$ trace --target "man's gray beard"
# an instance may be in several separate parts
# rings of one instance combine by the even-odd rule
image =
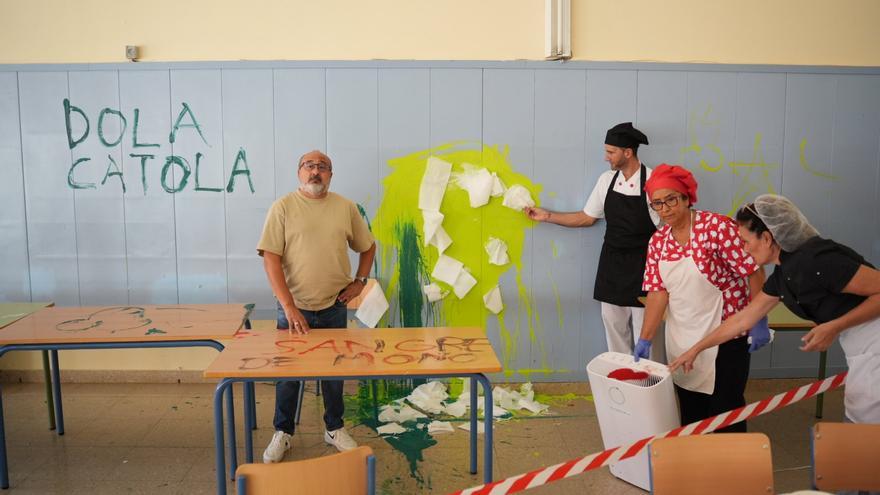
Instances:
[[[306,183],[301,185],[301,189],[311,195],[315,196],[319,196],[323,194],[327,191],[327,186],[323,184],[310,183]]]

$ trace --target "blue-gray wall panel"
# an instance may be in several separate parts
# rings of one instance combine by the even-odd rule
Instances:
[[[639,148],[639,155],[643,162],[653,167],[661,163],[677,162],[680,158],[682,149],[687,142],[687,88],[688,74],[683,72],[659,71],[642,71],[638,73],[637,114],[635,125],[647,135],[651,144]]]
[[[508,147],[507,158],[513,170],[534,179],[536,175],[534,164],[534,106],[535,78],[534,71],[522,70],[491,69],[484,71],[483,84],[483,141],[487,146]],[[519,278],[513,268],[502,275],[499,285],[505,304],[503,327],[499,326],[499,337],[507,334],[514,349],[507,364],[510,370],[520,370],[519,379],[528,378],[531,370],[548,368],[550,361],[546,346],[546,326],[535,310],[532,289],[532,261],[536,253],[527,248],[533,243],[533,229],[528,229],[523,240],[526,246],[522,259],[522,273]],[[516,296],[519,292],[517,284],[517,278],[528,288],[529,296],[526,300]],[[488,320],[488,331],[494,336],[494,325],[501,321],[492,315]],[[485,293],[492,287],[478,285]],[[483,246],[473,246],[472,249],[482,250]],[[481,279],[475,271],[474,276]]]
[[[0,73],[0,175],[3,179],[0,183],[0,249],[4,254],[0,260],[0,302],[29,301],[31,297],[27,242],[27,231],[21,144],[18,85],[17,75],[13,73]]]
[[[825,232],[832,226],[831,190],[834,183],[832,161],[833,129],[837,76],[804,74],[787,76],[784,152],[782,193],[798,205],[814,226],[821,232]]]
[[[579,198],[572,198],[573,210],[582,209],[593,190],[599,176],[610,168],[605,160],[604,141],[608,129],[621,122],[637,122],[638,71],[610,71],[588,70],[586,78],[586,123],[585,150],[586,172],[582,180],[584,194]],[[581,278],[582,291],[580,341],[581,363],[574,363],[583,368],[584,362],[607,350],[604,328],[601,317],[600,304],[593,297],[597,266],[605,230],[605,222],[601,221],[586,229],[581,230],[579,250],[582,261]],[[656,166],[642,158],[647,167]],[[654,138],[649,135],[649,142],[654,142]]]
[[[331,190],[341,194],[351,200],[364,206],[369,216],[373,217],[379,205],[378,186],[379,168],[378,155],[378,72],[373,69],[334,69],[327,71],[327,98],[326,103],[327,125],[327,151],[334,163],[334,173]]]
[[[161,174],[167,156],[172,155],[169,134],[171,129],[169,71],[120,71],[119,76],[120,108],[128,120],[129,130],[122,143],[122,160],[127,189],[124,199],[126,247],[130,303],[136,304],[172,304],[178,301],[177,288],[178,284],[174,211],[175,196],[166,192],[162,187]],[[137,109],[137,141],[134,137],[135,111]]]
[[[730,212],[753,200],[756,195],[771,192],[780,193],[782,186],[783,141],[785,133],[785,111],[786,83],[784,74],[743,73],[738,75],[736,99],[736,140],[733,156],[728,159],[728,167],[733,179],[733,194],[730,205],[723,211]]]
[[[226,233],[228,284],[228,300],[236,302],[271,302],[272,294],[263,269],[262,260],[257,254],[255,247],[261,233],[266,213],[275,198],[274,173],[273,96],[273,73],[270,69],[247,70],[222,70],[224,184],[226,188]]]
[[[275,148],[275,197],[280,197],[298,188],[299,182],[297,177],[298,161],[303,154],[312,150],[327,150],[326,126],[325,69],[281,69],[274,71],[274,126]]]
[[[22,157],[25,181],[25,194],[27,209],[28,245],[33,301],[53,301],[59,305],[80,305],[74,198],[73,190],[67,184],[68,171],[73,163],[68,143],[62,102],[68,95],[68,72],[35,72],[19,74],[19,89],[21,120]],[[85,131],[85,122],[75,114],[71,117],[71,134],[77,138]]]
[[[393,171],[388,164],[390,160],[428,149],[430,145],[430,128],[431,110],[430,106],[431,76],[430,69],[415,69],[403,69],[383,70],[378,73],[378,127],[377,132],[379,196],[381,201],[390,199],[384,185],[384,181]],[[377,252],[377,260],[384,255],[388,263],[374,263],[374,267],[382,265],[386,270],[378,275],[381,280],[390,280],[394,275],[398,258],[397,246],[382,246],[387,252]],[[399,292],[385,290],[390,305],[389,322],[400,318]],[[435,319],[437,315],[429,305],[427,298],[421,298],[424,304],[421,322],[427,326],[438,325],[442,323]],[[382,230],[381,220],[374,216],[370,219],[373,232]],[[420,280],[423,285],[428,280]]]
[[[479,69],[446,69],[436,68],[431,70],[430,91],[430,102],[431,122],[430,135],[432,147],[461,140],[478,142],[482,140],[483,104],[483,71]]]
[[[736,93],[737,81],[736,74],[703,72],[688,73],[687,82],[687,128],[686,141],[680,152],[681,159],[676,160],[693,172],[698,183],[698,209],[721,212],[730,210],[731,192],[733,182],[730,171],[725,162],[725,157],[732,157],[735,143],[736,105]]]
[[[177,129],[172,147],[174,154],[189,163],[190,174],[184,188],[175,195],[175,213],[178,267],[178,291],[180,304],[198,304],[226,302],[228,285],[224,180],[224,162],[234,157],[224,157],[222,119],[221,70],[192,71],[188,70],[173,70],[171,74],[171,106],[172,124]],[[174,187],[181,187],[184,171],[177,166],[174,170]]]
[[[877,181],[880,176],[880,145],[877,138],[880,134],[880,76],[866,77],[838,76],[836,88],[833,133],[832,154],[833,158],[832,171],[836,178],[831,187],[831,199],[833,222],[826,230],[826,235],[851,247],[870,260],[874,255],[872,249],[874,240],[864,234],[873,230],[878,220]],[[836,212],[859,212],[856,214],[833,214]]]
[[[74,160],[85,158],[91,159],[77,168],[76,180],[89,184],[86,189],[78,189],[74,191],[80,287],[89,288],[80,292],[80,305],[128,304],[128,285],[125,257],[125,216],[123,196],[124,176],[119,175],[123,168],[120,145],[128,126],[119,113],[119,88],[118,73],[114,71],[69,72],[70,102],[84,111],[90,122],[92,131],[86,139],[72,150]]]
[[[541,197],[541,205],[554,211],[576,211],[581,208],[588,189],[583,180],[586,168],[585,151],[586,129],[586,71],[559,70],[535,72],[535,112],[534,121],[535,161],[533,178],[544,187]],[[532,232],[532,292],[536,311],[541,317],[544,347],[552,374],[535,376],[535,380],[577,380],[582,378],[585,361],[580,354],[580,340],[585,331],[581,319],[583,292],[581,272],[585,261],[581,248],[581,230],[542,224]]]

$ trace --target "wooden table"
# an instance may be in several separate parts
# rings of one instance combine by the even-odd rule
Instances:
[[[458,328],[438,327],[431,328],[331,329],[311,330],[306,336],[284,331],[242,332],[221,352],[204,373],[205,378],[220,378],[214,397],[215,437],[218,493],[226,494],[222,400],[224,393],[234,382],[276,381],[318,379],[380,379],[405,378],[470,377],[470,473],[477,473],[477,381],[482,385],[484,392],[484,479],[487,484],[492,480],[492,386],[485,374],[502,371],[502,367],[483,329],[476,327]],[[252,463],[253,453],[251,429],[246,427],[245,436],[247,461]],[[245,407],[245,415],[253,414],[253,410]],[[234,431],[229,445],[235,445]],[[245,425],[251,423],[246,416]],[[229,472],[236,471],[234,464]]]
[[[40,310],[44,308],[54,306],[54,302],[47,302],[0,303],[0,329],[32,313]],[[56,427],[52,392],[52,384],[49,363],[49,351],[41,351],[45,385],[49,424],[49,429],[53,431]]]
[[[228,304],[176,305],[120,306],[46,308],[26,316],[4,328],[0,334],[0,356],[10,351],[23,350],[53,351],[52,378],[56,422],[59,435],[63,434],[63,413],[57,350],[79,349],[197,347],[211,347],[221,352],[224,346],[218,340],[231,338],[244,326],[249,326],[248,318],[254,305]],[[0,395],[0,488],[9,487],[2,405],[2,395]],[[231,393],[226,396],[231,415],[232,397]],[[252,388],[245,394],[253,398]],[[230,455],[235,458],[234,448]]]

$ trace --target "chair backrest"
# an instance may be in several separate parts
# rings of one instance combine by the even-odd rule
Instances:
[[[294,494],[365,495],[372,492],[372,485],[375,478],[374,474],[373,453],[369,447],[361,446],[352,450],[331,455],[306,460],[285,462],[274,464],[242,464],[236,471],[236,477],[238,481],[239,495],[244,491],[247,495],[290,495]]]
[[[714,495],[735,494],[739,495],[760,494],[764,495],[774,493],[772,461],[769,437],[760,433],[726,433],[657,439],[649,445],[649,460],[652,493],[659,495],[670,494],[682,495],[693,494],[710,494]]]
[[[853,490],[880,491],[880,424],[863,424],[818,422],[812,429],[812,447],[813,483],[815,487],[824,491]]]

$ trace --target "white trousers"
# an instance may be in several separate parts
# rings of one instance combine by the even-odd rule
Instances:
[[[639,339],[645,312],[644,308],[621,306],[601,302],[601,314],[605,329],[608,351],[628,354],[632,355],[635,342]],[[664,323],[661,323],[653,339],[649,359],[661,363],[666,364]]]

